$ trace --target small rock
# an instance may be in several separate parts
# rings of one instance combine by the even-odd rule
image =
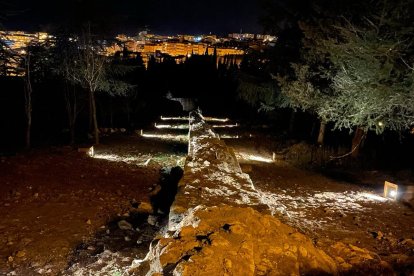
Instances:
[[[118,227],[122,230],[133,230],[133,229],[132,225],[128,222],[124,220],[120,220],[122,221],[118,221],[117,226],[118,224]]]
[[[124,240],[127,242],[131,241],[131,238],[127,236],[126,237],[125,235]]]
[[[86,222],[86,224],[91,225],[92,224],[90,219],[89,218]]]
[[[374,231],[370,233],[372,234],[372,235],[375,239],[380,240],[384,237],[384,235],[381,231],[375,232]]]
[[[381,240],[384,236],[384,235],[380,230],[379,232],[378,230],[376,239]]]
[[[87,249],[87,250],[92,251],[96,250],[94,249],[96,248],[92,246],[88,246]]]
[[[22,251],[18,251],[16,255],[17,257],[21,258],[26,256],[26,252]]]
[[[224,259],[224,264],[226,268],[227,269],[231,269],[232,267],[232,261],[229,259]]]
[[[308,253],[306,249],[307,248],[305,248],[301,246],[300,245],[299,250],[300,254],[304,257],[307,257]]]
[[[5,207],[9,207],[11,205],[9,203],[5,203],[4,205]]]
[[[15,259],[11,256],[8,257],[8,262],[13,262],[14,260]]]
[[[110,230],[108,228],[106,231],[106,234],[110,234]]]
[[[405,239],[401,242],[403,245],[407,245],[413,247],[414,247],[414,240],[412,239]]]
[[[149,215],[147,220],[148,224],[155,226],[157,222],[157,218],[155,216],[151,215]]]
[[[37,194],[36,192],[33,196],[36,198],[40,197],[39,196],[38,192]]]
[[[22,242],[25,246],[31,243],[33,240],[28,238],[24,238],[23,237]]]
[[[146,202],[141,202],[138,207],[138,212],[149,213],[150,213],[154,210],[153,209],[150,203]]]

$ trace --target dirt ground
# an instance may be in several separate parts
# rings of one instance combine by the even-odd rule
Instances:
[[[137,246],[137,239],[132,232],[129,237],[123,233],[115,233],[118,228],[115,222],[124,219],[134,224],[140,223],[136,219],[145,221],[147,218],[131,217],[143,202],[149,202],[148,193],[160,181],[160,169],[165,166],[174,166],[183,157],[185,145],[160,141],[148,140],[136,136],[124,137],[121,136],[103,139],[103,144],[95,148],[95,159],[69,147],[34,150],[28,153],[10,157],[0,157],[0,275],[36,275],[40,274],[55,275],[69,267],[73,262],[78,261],[83,250],[89,251],[90,255],[100,253],[109,247],[109,243],[96,246],[87,245],[99,237],[101,241],[112,238],[112,247],[122,247],[125,243],[120,243],[117,238],[123,239]]]
[[[82,269],[73,269],[77,264],[103,266],[116,260],[129,266],[134,258],[142,258],[148,249],[148,245],[157,229],[157,223],[152,220],[148,213],[142,213],[142,205],[148,206],[149,194],[160,181],[162,168],[181,165],[187,149],[186,143],[122,135],[103,138],[103,144],[95,148],[95,159],[68,147],[41,149],[11,157],[0,157],[0,275],[83,275],[71,273]],[[257,141],[245,142],[235,139],[227,142],[239,153],[247,150],[251,156],[262,156],[263,160],[241,160],[243,169],[251,176],[256,188],[267,201],[275,216],[311,237],[317,246],[337,257],[341,253],[337,243],[350,244],[374,252],[378,259],[388,262],[393,270],[402,275],[414,275],[414,212],[412,207],[380,197],[380,176],[365,177],[364,181],[372,186],[338,180],[315,173],[295,168],[281,161],[271,163],[271,153],[266,148],[266,142],[259,146]]]
[[[343,245],[350,245],[369,250],[376,256],[376,265],[384,261],[390,265],[391,270],[400,275],[414,275],[414,206],[405,203],[382,198],[384,181],[396,178],[383,172],[367,172],[354,175],[352,181],[339,180],[314,172],[296,168],[281,160],[272,161],[272,154],[263,144],[257,147],[258,141],[240,141],[234,140],[226,142],[234,148],[244,171],[249,174],[256,188],[269,206],[273,206],[272,211],[276,217],[311,237],[317,246],[323,249],[333,257],[344,259]],[[371,266],[365,273],[369,274],[383,274],[373,271]],[[414,185],[410,179],[399,180],[407,184]],[[259,162],[249,157],[263,157]]]

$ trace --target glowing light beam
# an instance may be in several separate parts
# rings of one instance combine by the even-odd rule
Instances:
[[[270,158],[263,156],[254,154],[250,154],[242,152],[238,152],[237,154],[236,152],[236,156],[243,160],[261,162],[268,163],[272,163],[275,161],[271,158]]]
[[[212,125],[212,128],[231,128],[238,127],[239,125],[237,122],[236,124],[232,124],[216,125]]]
[[[166,121],[187,121],[190,119],[187,117],[167,117],[161,116],[161,120]]]
[[[155,127],[158,129],[189,129],[189,125],[185,124],[178,125],[164,124],[160,124],[162,125],[155,124]]]
[[[147,138],[151,138],[164,140],[171,141],[188,141],[188,135],[180,135],[162,134],[156,134],[142,133],[141,136]]]

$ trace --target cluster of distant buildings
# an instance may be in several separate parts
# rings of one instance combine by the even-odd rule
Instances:
[[[115,38],[118,42],[107,49],[109,53],[114,53],[125,49],[131,52],[140,54],[146,66],[151,58],[162,59],[164,55],[168,55],[174,58],[177,63],[193,55],[217,55],[217,62],[226,63],[231,62],[240,65],[243,55],[252,47],[260,47],[268,45],[273,45],[277,39],[275,36],[250,34],[229,34],[228,37],[220,37],[211,34],[207,35],[183,35],[167,36],[152,34],[145,31],[133,37],[125,35],[119,35]]]
[[[243,55],[251,49],[269,46],[273,46],[278,37],[267,35],[240,33],[234,33],[230,34],[226,37],[220,37],[211,34],[207,35],[177,35],[171,36],[152,34],[147,31],[143,31],[136,36],[129,36],[121,34],[110,40],[105,41],[102,53],[109,56],[121,52],[127,51],[133,54],[141,56],[146,67],[150,59],[153,58],[160,61],[167,55],[174,58],[178,63],[194,55],[216,55],[218,63],[232,62],[233,64],[240,65]],[[24,53],[26,47],[33,42],[43,42],[47,40],[54,40],[53,36],[45,32],[29,33],[21,31],[0,31],[0,38],[11,49],[17,52]],[[74,42],[77,38],[70,38]]]

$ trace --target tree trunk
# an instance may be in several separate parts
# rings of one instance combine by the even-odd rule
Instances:
[[[130,126],[131,120],[131,113],[129,101],[126,101],[126,105],[127,119],[127,126]]]
[[[313,141],[313,137],[314,138],[317,125],[318,122],[319,124],[319,120],[315,120],[317,119],[313,120],[312,125],[312,127],[310,133],[310,137]]]
[[[27,120],[26,131],[25,146],[26,150],[29,150],[31,147],[31,130],[32,120],[31,111],[32,107],[31,100],[31,92],[28,93],[30,99],[28,100],[31,102],[27,103],[26,110],[26,114]]]
[[[324,143],[325,134],[326,126],[326,122],[322,120],[320,121],[320,125],[319,132],[317,142],[319,145],[323,145]]]
[[[26,150],[29,150],[31,147],[31,136],[32,114],[32,91],[30,71],[30,57],[28,53],[25,60],[25,86],[24,90],[25,96],[25,102],[26,124],[25,146]]]
[[[75,127],[74,122],[70,127],[70,144],[71,146],[75,145]]]
[[[89,95],[89,130],[91,131],[93,128],[93,111],[92,102],[93,102],[92,98],[94,97],[92,93],[94,92],[90,92]]]
[[[110,120],[109,124],[110,128],[114,128],[113,121],[113,103],[112,99],[109,100],[110,106]]]
[[[70,85],[66,84],[66,87],[64,97],[65,95],[66,108],[68,119],[68,123],[70,134],[70,145],[74,145],[75,143],[75,131],[77,114],[77,103],[75,86],[73,86],[73,90],[71,92],[68,86]]]
[[[288,133],[291,134],[293,133],[294,129],[294,124],[296,115],[296,111],[294,110],[292,110],[290,118],[289,123]]]
[[[353,158],[357,158],[359,156],[360,152],[360,150],[362,147],[363,140],[365,139],[365,132],[363,129],[359,128],[357,128],[355,132],[354,136],[352,140],[352,146],[351,151],[352,151],[351,155]]]
[[[91,105],[90,103],[91,109],[91,114],[93,121],[93,131],[94,135],[95,143],[97,146],[99,143],[99,134],[96,110],[96,105],[94,91],[92,90],[90,90],[90,99]]]

